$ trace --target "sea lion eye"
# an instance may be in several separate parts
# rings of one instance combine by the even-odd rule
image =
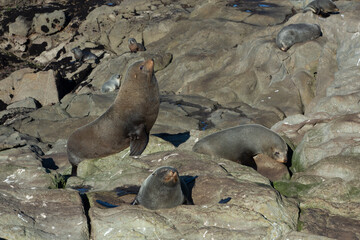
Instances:
[[[281,154],[277,151],[273,154],[276,156],[280,155]]]
[[[144,65],[141,65],[140,68],[140,70],[143,70]]]

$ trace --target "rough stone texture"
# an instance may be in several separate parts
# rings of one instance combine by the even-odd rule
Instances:
[[[172,151],[168,152],[161,152],[138,158],[132,158],[126,157],[117,163],[118,167],[110,167],[107,176],[114,180],[112,186],[107,186],[109,189],[131,184],[140,185],[150,172],[159,166],[172,166],[178,169],[180,175],[198,175],[192,193],[195,206],[182,206],[172,209],[166,209],[159,211],[150,211],[140,206],[134,206],[123,204],[113,209],[100,209],[96,207],[91,208],[90,213],[92,225],[92,233],[94,238],[111,239],[116,238],[127,239],[151,237],[165,239],[182,238],[193,239],[197,239],[204,235],[217,238],[226,236],[231,239],[241,236],[246,237],[279,238],[289,232],[296,227],[297,211],[296,205],[286,199],[280,198],[279,194],[271,188],[267,180],[250,168],[222,159],[210,159],[204,155],[183,151]],[[87,179],[92,176],[96,176],[112,164],[104,158],[97,161],[107,161],[96,173],[89,175]],[[98,181],[92,178],[90,182],[85,180],[84,185],[91,186],[93,190],[98,188]],[[221,199],[231,197],[230,203],[222,204],[218,203]],[[246,220],[241,224],[233,224],[238,222],[239,217]],[[125,166],[134,170],[124,170]],[[133,172],[130,176],[125,172]],[[129,218],[134,220],[124,221]],[[97,206],[93,202],[91,206]]]
[[[35,32],[42,34],[49,35],[55,33],[59,31],[63,28],[65,21],[65,13],[60,10],[49,13],[38,14],[37,13],[33,19],[33,21],[32,26]]]
[[[40,240],[45,239],[89,239],[89,236],[86,217],[83,213],[83,209],[81,199],[79,195],[76,191],[72,191],[56,189],[50,190],[45,189],[37,190],[28,189],[24,190],[0,188],[0,211],[2,216],[0,222],[0,237],[7,239],[36,239]]]
[[[29,97],[19,101],[8,105],[7,108],[7,109],[18,108],[28,108],[36,110],[37,109],[42,106],[41,105],[35,98]]]
[[[348,155],[359,154],[360,151],[359,144],[360,139],[358,134],[360,130],[359,114],[353,114],[351,115],[346,115],[333,120],[326,124],[321,125],[306,132],[301,143],[297,146],[292,159],[292,171],[295,172],[301,171],[309,167],[324,158],[330,156],[340,155],[344,156]]]
[[[55,76],[53,70],[51,70],[44,72],[33,73],[31,69],[23,69],[16,72],[7,78],[0,82],[1,92],[0,99],[8,104],[25,99],[30,96],[40,102],[43,106],[52,104],[57,103],[59,99]]]
[[[9,34],[12,35],[16,35],[26,37],[31,27],[31,22],[26,20],[26,18],[22,16],[18,16],[15,21],[14,23],[9,24]]]
[[[65,5],[65,1],[33,0],[29,1],[16,1],[17,7],[0,9],[0,67],[1,71],[0,92],[1,153],[0,162],[1,187],[10,193],[17,192],[25,197],[32,188],[60,187],[65,180],[60,174],[70,174],[70,167],[66,154],[66,140],[74,129],[91,121],[105,111],[117,94],[99,94],[100,87],[113,73],[124,76],[130,64],[148,57],[155,58],[156,75],[162,96],[160,114],[152,132],[183,143],[175,150],[173,145],[152,136],[146,154],[138,158],[128,157],[125,152],[104,159],[86,161],[80,166],[83,178],[69,178],[67,185],[91,189],[88,193],[93,239],[132,237],[165,239],[175,236],[188,239],[209,238],[220,239],[327,239],[318,235],[341,239],[359,239],[360,194],[358,161],[359,157],[359,48],[359,15],[360,5],[358,1],[337,1],[340,12],[325,18],[309,12],[302,14],[302,9],[309,1],[286,0],[274,1],[199,1],[195,0],[163,1],[129,0],[108,2],[90,1],[72,1]],[[265,169],[280,170],[276,174],[265,177],[253,170],[222,159],[211,159],[189,152],[196,140],[210,133],[244,123],[259,123],[274,130],[284,137],[294,153],[292,160],[286,166],[290,167],[292,179],[282,179],[289,175],[284,165],[264,164]],[[178,168],[182,175],[198,175],[193,191],[195,205],[153,212],[137,206],[122,204],[115,189],[127,184],[139,186],[150,171],[163,164],[171,164]],[[288,52],[282,52],[275,45],[275,36],[283,26],[301,22],[319,24],[324,35],[313,41],[294,45]],[[42,107],[36,110],[23,107],[4,109],[20,97],[29,97],[23,92],[18,93],[20,84],[29,77],[46,76],[52,71],[58,88],[44,91],[45,83],[26,85],[26,89],[33,87],[41,88],[42,93],[31,96],[41,103]],[[9,218],[21,222],[22,234],[1,236],[10,240],[12,235],[17,239],[26,238],[40,239],[65,238],[67,232],[81,234],[76,222],[62,227],[62,234],[47,226],[45,230],[35,222],[32,229],[14,212]],[[25,16],[30,20],[37,13],[49,16],[55,9],[67,14],[66,24],[48,27],[53,33],[46,35],[39,24],[36,31],[26,35],[26,24],[14,30],[17,16]],[[99,55],[99,63],[76,63],[70,50],[78,46]],[[130,36],[145,44],[147,51],[130,55],[127,42]],[[119,208],[106,209],[94,201],[107,194],[112,195]],[[44,93],[59,97],[47,105],[38,99]],[[219,200],[228,196],[233,197],[226,205],[218,204]],[[300,222],[297,208],[289,202],[300,202]],[[1,225],[0,232],[10,233],[7,225]],[[2,0],[0,4],[15,7],[13,2]],[[273,186],[280,191],[281,196],[269,185],[269,179],[274,180]],[[62,191],[64,195],[76,193],[68,189]],[[72,217],[86,218],[80,211]],[[43,197],[51,199],[50,189]],[[76,195],[79,210],[82,205]],[[46,4],[39,9],[35,4]],[[7,199],[7,204],[18,201]],[[85,232],[84,239],[90,238]]]

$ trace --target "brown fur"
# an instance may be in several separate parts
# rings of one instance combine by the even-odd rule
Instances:
[[[77,166],[82,160],[103,157],[119,152],[130,146],[130,155],[140,155],[145,148],[148,142],[149,133],[158,115],[160,101],[159,98],[159,91],[157,81],[154,75],[154,63],[151,59],[144,62],[139,62],[135,63],[129,68],[124,81],[114,102],[106,112],[94,121],[74,131],[69,138],[67,146],[68,150],[68,157],[73,167],[72,175],[76,175]]]

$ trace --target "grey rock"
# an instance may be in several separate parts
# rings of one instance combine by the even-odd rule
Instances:
[[[27,20],[26,19],[26,18],[22,16],[18,16],[15,21],[14,23],[9,24],[9,34],[12,35],[16,35],[26,37],[31,27],[31,22]]]
[[[42,168],[41,160],[35,153],[30,150],[28,146],[23,146],[25,147],[21,147],[5,150],[0,152],[1,165],[0,182],[1,189],[14,189],[22,188],[20,189],[41,188],[47,188],[51,186],[52,182],[51,176],[47,173],[46,173],[44,168]]]
[[[29,97],[23,100],[18,101],[8,105],[7,108],[7,109],[18,108],[28,108],[36,110],[37,109],[42,106],[41,105],[35,98]]]
[[[33,70],[27,68],[25,69],[19,70],[11,75],[7,78],[0,82],[0,86],[2,90],[0,92],[0,99],[8,104],[25,99],[31,97],[39,101],[42,106],[49,105],[55,103],[59,101],[57,85],[56,84],[55,74],[53,70],[46,71],[34,73]]]
[[[87,176],[83,184],[92,186],[94,190],[100,187],[99,176],[103,175],[103,181],[110,178],[113,182],[112,186],[106,186],[110,191],[113,187],[131,184],[139,185],[148,176],[149,172],[159,166],[168,165],[176,167],[184,175],[198,175],[192,194],[195,206],[179,206],[175,208],[152,211],[147,210],[141,206],[134,206],[123,204],[116,208],[104,210],[97,208],[93,202],[90,214],[94,237],[130,239],[136,237],[142,239],[146,237],[158,237],[166,239],[169,234],[174,238],[181,238],[185,236],[190,239],[195,239],[204,235],[219,237],[227,235],[233,240],[237,236],[244,236],[248,237],[261,236],[265,237],[283,236],[295,228],[297,211],[295,204],[285,199],[280,200],[278,193],[270,187],[268,180],[251,169],[223,159],[213,159],[187,151],[160,152],[137,158],[121,157],[121,154],[117,154],[121,161],[107,157],[97,161],[95,172]],[[125,219],[132,216],[143,221],[132,221],[131,226]],[[220,199],[231,197],[230,203],[225,204],[219,204]],[[247,219],[240,225],[234,223],[240,218]],[[85,160],[79,166],[87,164]],[[113,220],[107,221],[111,215]],[[252,229],[251,234],[247,229]],[[130,170],[131,174],[125,174]],[[125,171],[125,167],[130,169]]]
[[[0,221],[0,225],[1,237],[8,239],[45,239],[77,239],[82,240],[89,239],[89,235],[86,218],[83,212],[83,208],[80,196],[76,191],[40,189],[6,189],[2,188],[0,191],[0,210],[3,216]]]
[[[360,150],[358,143],[358,133],[360,130],[359,118],[357,114],[352,114],[337,118],[327,123],[314,128],[306,132],[301,143],[299,144],[294,152],[292,160],[292,171],[297,172],[302,171],[324,158],[337,155],[345,156],[349,155],[358,154]]]
[[[34,18],[33,19],[32,26],[35,32],[46,35],[49,35],[55,33],[59,31],[64,27],[65,21],[65,15],[64,11],[60,10],[55,10],[54,12],[48,13],[36,14]]]
[[[334,239],[355,239],[359,238],[360,234],[359,227],[360,229],[360,220],[347,218],[338,215],[334,215],[330,213],[325,209],[315,208],[308,208],[303,210],[303,214],[301,215],[300,220],[302,223],[302,231],[309,233],[325,236]]]

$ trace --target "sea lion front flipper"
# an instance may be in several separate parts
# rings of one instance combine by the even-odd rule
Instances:
[[[149,134],[146,132],[145,127],[143,124],[135,131],[136,132],[130,133],[130,156],[137,156],[141,154],[145,149],[148,143],[149,139]]]

